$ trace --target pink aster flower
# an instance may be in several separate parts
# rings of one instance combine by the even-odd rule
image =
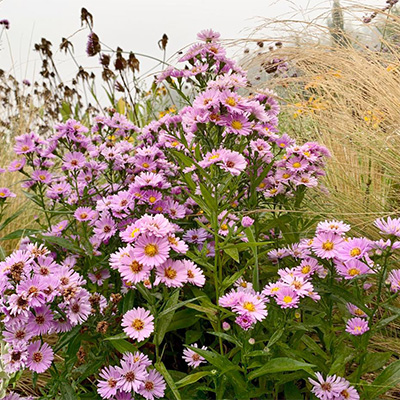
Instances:
[[[346,389],[347,385],[343,382],[341,377],[337,377],[336,375],[328,376],[325,380],[321,373],[317,372],[316,375],[318,381],[314,380],[315,379],[308,378],[310,382],[313,386],[311,392],[314,393],[317,398],[323,400],[330,400],[334,399],[339,398],[341,391]]]
[[[169,255],[170,247],[169,242],[167,238],[162,238],[154,236],[142,235],[136,240],[135,247],[133,253],[134,256],[138,262],[150,267],[162,265],[167,259]]]
[[[205,282],[205,277],[202,270],[193,263],[192,261],[188,260],[182,260],[181,262],[186,270],[187,276],[186,281],[187,279],[187,282],[200,287],[204,286]]]
[[[253,220],[252,218],[248,216],[244,216],[241,221],[242,226],[245,228],[252,226],[254,222],[254,218]]]
[[[350,303],[347,303],[346,306],[349,312],[353,315],[357,317],[367,317],[367,314],[356,306]]]
[[[64,162],[62,168],[64,170],[73,170],[80,169],[85,165],[86,159],[84,155],[80,152],[73,152],[65,154],[65,155],[63,159]]]
[[[27,365],[29,369],[38,373],[42,373],[48,369],[53,361],[54,355],[52,348],[46,343],[41,344],[39,340],[33,342],[28,346],[28,350]]]
[[[187,281],[188,274],[186,268],[186,264],[182,261],[179,260],[175,261],[169,258],[166,262],[161,265],[157,266],[156,273],[156,285],[160,282],[165,284],[168,287],[182,287]]]
[[[296,291],[293,288],[289,287],[282,287],[277,293],[276,298],[275,296],[277,304],[281,306],[281,308],[297,308],[300,300],[300,298]]]
[[[237,316],[235,320],[235,323],[239,325],[242,329],[246,331],[253,328],[256,322],[256,320],[250,315],[243,314],[238,316]]]
[[[343,221],[332,220],[330,221],[326,221],[318,223],[316,231],[317,235],[319,233],[327,233],[332,232],[338,234],[338,235],[342,235],[347,232],[351,229],[350,225],[343,223]]]
[[[183,352],[183,358],[189,366],[193,366],[191,367],[196,368],[201,364],[207,361],[201,356],[194,351],[188,348],[186,348]],[[198,348],[197,342],[191,346]],[[203,345],[202,349],[205,350],[208,348],[204,346]]]
[[[314,238],[313,243],[311,247],[315,254],[320,257],[324,259],[331,259],[337,256],[338,252],[338,249],[344,240],[341,236],[331,232],[327,233],[323,232],[324,233],[318,233],[316,237]]]
[[[118,389],[117,384],[121,376],[115,367],[110,366],[102,369],[99,375],[102,379],[98,381],[97,386],[97,390],[101,397],[105,399],[109,399],[116,395]]]
[[[53,314],[48,306],[43,306],[35,309],[35,314],[31,313],[29,316],[28,329],[34,336],[38,335],[49,334],[52,332],[53,324]]]
[[[70,323],[74,326],[87,320],[88,316],[90,315],[92,309],[89,300],[90,297],[88,292],[84,289],[81,289],[69,303],[68,308],[66,313],[68,317]]]
[[[49,184],[52,182],[52,174],[45,170],[34,170],[32,173],[31,177],[33,181]]]
[[[79,221],[82,222],[91,221],[95,219],[97,214],[97,212],[89,207],[78,207],[74,213],[74,217]]]
[[[149,337],[154,330],[154,324],[153,322],[154,318],[149,311],[143,308],[139,307],[134,309],[133,309],[124,314],[123,319],[121,324],[124,328],[124,332],[131,338],[138,340],[139,342]]]
[[[241,315],[247,315],[251,316],[254,320],[261,321],[267,317],[268,312],[265,308],[265,302],[258,296],[254,294],[244,292],[237,305],[233,306],[232,309],[233,311],[238,313]]]
[[[138,393],[146,399],[149,400],[153,400],[156,398],[162,398],[164,395],[166,387],[166,384],[162,376],[158,371],[154,370],[150,370],[149,374],[142,384],[138,389]]]
[[[343,276],[346,279],[352,279],[356,277],[357,276],[372,273],[372,270],[364,263],[359,260],[355,259],[350,259],[350,260],[343,263],[339,263],[335,264],[336,269],[339,275]]]
[[[197,35],[197,39],[200,40],[204,41],[207,43],[213,42],[218,40],[220,37],[220,33],[216,32],[211,29],[201,30]]]
[[[135,283],[141,282],[148,278],[150,274],[152,268],[150,266],[146,266],[140,263],[134,258],[133,253],[133,249],[130,247],[126,247],[126,254],[121,257],[120,263],[118,266],[118,270],[123,278],[128,282],[132,284],[137,284]]]
[[[132,392],[130,391],[138,392],[139,389],[148,375],[144,365],[137,363],[132,362],[130,359],[123,359],[121,362],[121,367],[116,367],[117,372],[121,375],[117,383],[117,387],[121,390],[127,392]]]
[[[372,245],[370,240],[365,238],[352,238],[343,242],[339,248],[338,253],[338,257],[340,260],[345,261],[352,259],[360,259],[364,257],[368,252],[371,249]]]
[[[19,159],[12,161],[8,167],[8,171],[10,172],[14,172],[20,170],[24,167],[26,163],[26,159],[24,158],[20,158],[22,159]]]
[[[8,349],[7,353],[2,354],[1,357],[4,363],[4,370],[9,373],[13,373],[25,367],[28,354],[26,342],[18,342],[20,343],[15,343]]]
[[[235,113],[234,114],[230,114],[226,117],[224,119],[225,124],[227,133],[235,134],[244,136],[248,136],[250,133],[252,129],[252,124],[243,114]]]
[[[400,289],[400,269],[395,269],[391,271],[388,276],[388,280],[391,286],[391,291],[396,292],[398,292]]]
[[[376,219],[374,223],[375,226],[379,229],[380,229],[380,233],[400,237],[400,218],[394,218],[388,217],[386,221],[382,218]]]
[[[16,194],[12,192],[7,188],[5,187],[1,187],[0,190],[0,199],[3,199],[11,197],[16,197]]]
[[[368,323],[365,319],[357,317],[348,320],[346,326],[346,332],[347,332],[353,335],[361,335],[369,330]]]
[[[102,217],[95,222],[93,231],[96,235],[97,239],[102,241],[106,241],[112,237],[116,232],[116,226],[114,220],[107,214],[103,214]]]

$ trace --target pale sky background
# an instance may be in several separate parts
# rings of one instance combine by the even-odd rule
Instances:
[[[67,82],[76,72],[76,68],[69,58],[57,50],[62,37],[68,37],[80,29],[80,8],[85,6],[94,17],[94,30],[103,42],[114,49],[119,45],[123,50],[146,54],[161,58],[162,53],[157,44],[164,32],[169,36],[167,58],[183,47],[195,41],[197,32],[206,28],[212,28],[220,32],[224,39],[235,39],[247,37],[253,29],[261,23],[256,17],[274,18],[278,17],[311,19],[329,10],[333,0],[159,0],[0,0],[0,19],[7,18],[10,22],[10,29],[1,37],[0,58],[0,68],[12,73],[20,80],[26,78],[31,80],[39,73],[41,62],[38,54],[33,51],[33,44],[39,42],[43,36],[52,42],[56,61],[63,77]],[[98,56],[88,62],[85,51],[88,29],[75,33],[72,38],[78,63],[96,69]],[[155,64],[138,56],[141,63],[141,73],[145,72]],[[383,7],[386,0],[367,0],[362,3]]]

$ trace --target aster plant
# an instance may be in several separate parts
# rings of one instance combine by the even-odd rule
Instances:
[[[57,125],[54,134],[46,139],[32,132],[17,137],[14,149],[18,158],[7,167],[10,172],[23,174],[23,189],[41,213],[33,230],[13,233],[2,239],[22,238],[19,248],[0,262],[2,337],[8,348],[1,357],[5,370],[15,381],[24,369],[32,374],[32,385],[40,399],[204,399],[297,398],[344,399],[375,398],[395,384],[400,362],[391,363],[370,385],[362,375],[382,368],[393,354],[369,354],[369,338],[399,316],[393,302],[400,288],[400,272],[392,266],[400,232],[400,218],[378,219],[375,224],[385,238],[379,241],[350,236],[351,227],[340,221],[321,221],[312,232],[313,221],[299,211],[308,189],[317,193],[329,150],[315,142],[298,144],[287,134],[279,131],[279,105],[272,91],[248,95],[246,73],[227,57],[216,32],[209,30],[199,33],[200,43],[193,46],[179,60],[187,65],[183,69],[166,68],[157,79],[181,96],[186,106],[140,128],[118,113],[96,117],[90,127],[73,119]],[[36,388],[37,375],[47,372],[47,385]],[[195,97],[189,98],[183,92],[183,84],[191,83]],[[8,399],[21,398],[17,393],[10,393]]]

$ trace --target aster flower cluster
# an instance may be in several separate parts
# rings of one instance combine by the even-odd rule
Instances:
[[[328,376],[324,379],[321,373],[317,372],[316,375],[317,380],[309,378],[309,380],[313,387],[311,391],[318,399],[325,400],[330,400],[334,399],[341,400],[359,400],[360,397],[356,389],[345,379],[336,375]]]
[[[157,398],[163,398],[166,387],[165,381],[159,372],[150,368],[151,362],[147,356],[139,351],[135,353],[124,353],[119,365],[106,367],[100,371],[100,379],[97,384],[98,392],[103,399],[124,400],[130,400],[134,398],[134,394],[139,394],[144,398],[150,400]]]
[[[252,284],[242,279],[240,279],[235,283],[236,289],[233,289],[225,295],[219,298],[219,305],[223,307],[230,308],[237,314],[235,322],[244,330],[248,330],[254,327],[254,324],[258,321],[262,321],[267,317],[268,313],[266,308],[266,304],[268,301],[267,297],[261,293],[256,292],[253,288]]]
[[[175,260],[171,258],[170,251],[178,255],[186,253],[188,247],[184,241],[176,236],[178,227],[170,222],[162,214],[150,215],[147,214],[127,226],[125,230],[120,231],[121,240],[129,244],[125,247],[121,248],[115,253],[110,256],[110,267],[118,270],[125,283],[129,286],[142,282],[148,287],[162,283],[168,287],[182,287],[184,283],[190,283],[199,286],[203,286],[205,282],[205,278],[203,272],[191,260]],[[155,279],[150,279],[150,273],[155,268]]]
[[[47,248],[28,243],[25,247],[16,251],[0,263],[0,280],[1,308],[4,315],[4,327],[2,333],[3,339],[8,345],[7,352],[1,356],[7,372],[15,372],[21,369],[28,368],[32,371],[42,373],[50,367],[54,356],[52,348],[47,343],[39,340],[48,334],[66,332],[76,325],[85,322],[92,311],[89,303],[90,293],[83,287],[86,281],[68,265],[68,260],[59,264],[55,261],[55,257]]]

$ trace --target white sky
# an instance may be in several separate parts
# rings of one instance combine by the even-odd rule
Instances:
[[[87,8],[94,18],[94,30],[103,42],[113,48],[121,46],[123,50],[146,54],[162,58],[162,53],[156,44],[164,32],[169,38],[167,58],[181,48],[195,41],[196,33],[202,29],[209,28],[219,31],[224,39],[245,38],[259,23],[255,17],[265,17],[272,18],[280,16],[301,18],[303,13],[308,19],[320,14],[331,7],[333,0],[151,0],[0,0],[0,19],[7,18],[10,22],[10,28],[1,39],[0,56],[0,68],[13,73],[17,79],[33,79],[34,74],[38,73],[41,64],[38,54],[32,51],[33,45],[44,37],[52,42],[56,60],[65,80],[71,79],[77,69],[65,55],[57,51],[61,38],[70,36],[80,28],[80,10],[82,6]],[[74,45],[76,58],[79,64],[97,66],[97,56],[90,64],[84,52],[89,29],[76,34],[71,40]],[[155,64],[138,57],[141,62],[141,71],[144,72]],[[385,5],[385,0],[367,0],[362,3],[375,4],[380,7]]]

